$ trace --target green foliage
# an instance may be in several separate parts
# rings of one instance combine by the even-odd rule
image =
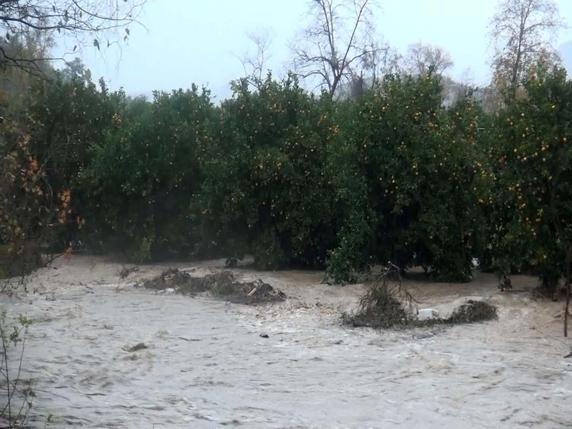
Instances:
[[[4,120],[0,125],[0,278],[26,274],[41,265],[40,244],[53,239],[57,229],[59,213],[46,178],[46,172],[31,151],[31,135],[18,128],[12,120]]]
[[[472,262],[483,213],[479,206],[479,195],[483,188],[482,180],[487,174],[482,167],[477,141],[477,122],[480,112],[468,98],[448,112],[443,106],[442,93],[439,79],[431,75],[418,77],[387,76],[380,85],[364,97],[344,128],[345,135],[334,157],[335,169],[344,175],[336,191],[345,208],[347,221],[341,231],[338,248],[331,253],[329,272],[335,281],[353,280],[348,264],[356,264],[350,268],[360,269],[369,262],[385,262],[390,260],[403,268],[413,265],[421,265],[432,271],[437,279],[464,281],[471,279]]]
[[[525,84],[526,95],[510,103],[498,116],[495,124],[496,138],[489,150],[496,174],[492,195],[490,247],[493,255],[493,265],[501,274],[508,274],[514,270],[531,269],[541,276],[544,286],[552,289],[565,271],[565,255],[572,245],[572,148],[570,144],[572,137],[572,82],[567,81],[565,70],[557,68],[553,70],[539,69],[537,75]]]
[[[335,218],[333,202],[333,188],[325,170],[328,145],[337,133],[329,114],[331,103],[327,98],[316,99],[300,88],[294,78],[290,77],[283,82],[273,82],[270,77],[252,93],[246,81],[234,82],[234,96],[221,105],[221,132],[216,144],[210,148],[205,165],[205,180],[201,196],[201,205],[206,229],[219,247],[239,256],[248,251],[253,252],[258,267],[265,268],[277,268],[289,265],[316,266],[323,265],[327,251],[335,240]]]
[[[102,243],[116,249],[129,251],[133,259],[141,261],[174,256],[189,256],[194,252],[196,227],[191,221],[190,209],[193,195],[199,191],[201,182],[201,150],[212,143],[211,122],[216,120],[215,111],[208,92],[194,87],[189,91],[176,91],[170,94],[155,93],[153,104],[138,100],[127,105],[123,115],[116,114],[113,118],[113,126],[107,130],[101,142],[92,147],[89,164],[78,177],[78,188],[82,196],[89,230]]]
[[[57,239],[43,240],[39,245],[50,244],[53,250],[59,251],[69,249],[70,243],[77,239],[77,231],[83,224],[81,200],[75,181],[91,160],[92,149],[101,143],[125,101],[124,93],[110,93],[101,80],[99,87],[91,81],[90,74],[77,60],[62,71],[51,71],[49,80],[38,79],[33,82],[31,93],[31,102],[25,115],[19,115],[18,121],[30,134],[29,151],[43,174],[42,178],[51,198],[50,206],[59,207],[58,224],[62,225]],[[22,203],[23,208],[28,207]],[[44,225],[49,222],[45,220]]]
[[[115,117],[120,113],[125,101],[125,96],[121,92],[109,93],[103,81],[99,82],[99,87],[91,81],[90,73],[79,64],[73,63],[66,70],[56,73],[53,81],[40,81],[35,83],[33,101],[30,111],[29,119],[34,137],[33,149],[41,163],[46,166],[51,184],[57,192],[70,186],[75,178],[88,163],[92,148],[101,143],[109,129],[113,126]]]
[[[572,86],[563,71],[539,69],[520,94],[494,115],[486,114],[469,93],[452,107],[445,107],[440,79],[431,73],[422,76],[388,75],[358,100],[334,100],[326,94],[317,97],[301,88],[293,75],[278,83],[269,76],[254,89],[244,79],[233,83],[233,96],[215,107],[208,91],[197,89],[155,94],[152,102],[109,92],[103,83],[96,87],[80,64],[73,64],[67,71],[56,73],[56,80],[36,85],[32,106],[26,114],[30,131],[22,153],[14,153],[5,134],[0,147],[6,176],[0,206],[12,220],[0,226],[0,246],[16,242],[6,231],[31,233],[39,218],[31,218],[30,225],[18,229],[19,209],[11,209],[15,198],[21,198],[23,211],[34,214],[34,199],[50,208],[52,217],[84,240],[92,250],[120,250],[139,261],[178,257],[228,257],[230,262],[252,253],[258,268],[326,267],[328,279],[336,283],[355,282],[371,265],[391,262],[404,269],[420,265],[439,281],[469,281],[473,272],[473,258],[504,275],[516,270],[533,269],[549,285],[554,285],[565,270],[565,256],[572,246],[572,208],[570,131]]]

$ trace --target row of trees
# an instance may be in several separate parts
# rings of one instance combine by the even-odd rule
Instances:
[[[369,1],[350,2],[351,21],[335,0],[312,1],[316,25],[307,30],[309,45],[299,50],[296,58],[308,76],[319,76],[324,86],[320,96],[304,89],[294,73],[281,81],[260,77],[262,59],[257,60],[257,74],[234,82],[232,98],[214,106],[207,90],[194,87],[189,90],[155,94],[152,102],[109,91],[103,82],[93,83],[89,72],[76,62],[60,73],[43,64],[48,80],[27,78],[19,109],[5,108],[10,115],[2,125],[3,196],[0,214],[3,218],[0,240],[21,252],[31,243],[84,241],[94,251],[122,250],[139,262],[156,258],[226,256],[232,260],[250,252],[260,268],[278,268],[287,266],[326,267],[333,282],[349,282],[370,265],[390,260],[405,268],[419,264],[440,280],[470,280],[474,258],[503,275],[515,270],[537,271],[546,286],[552,288],[569,267],[568,183],[569,177],[569,83],[563,70],[553,66],[546,55],[549,45],[538,31],[553,29],[559,24],[548,0],[512,0],[504,2],[495,21],[496,35],[508,38],[496,61],[501,103],[492,114],[483,109],[482,91],[467,92],[450,107],[445,102],[442,73],[451,63],[439,50],[412,49],[413,68],[380,75],[354,97],[341,97],[341,88],[367,69],[379,71],[381,49],[369,39],[373,13]],[[107,6],[108,15],[87,15],[86,27],[100,19],[101,30],[134,19]],[[41,24],[29,19],[47,11],[40,8],[17,12],[28,19],[16,24],[42,32],[61,23]],[[13,51],[31,55],[33,43],[18,41],[18,27],[10,27]],[[55,2],[51,10],[79,19],[78,3]],[[58,241],[40,234],[47,227],[62,231]],[[4,22],[15,22],[3,9]],[[100,27],[76,28],[97,31]]]
[[[386,44],[377,42],[375,13],[380,5],[374,0],[311,0],[309,15],[310,19],[300,38],[294,45],[294,68],[299,76],[317,87],[327,91],[332,96],[344,94],[348,88],[355,92],[356,85],[362,89],[377,81],[379,76],[389,73],[425,74],[431,69],[440,75],[453,66],[453,62],[447,52],[436,46],[419,43],[410,46],[408,51],[403,57]],[[529,69],[538,63],[553,64],[559,60],[558,55],[552,44],[564,24],[559,14],[558,6],[554,0],[499,0],[496,13],[491,19],[489,33],[495,51],[492,60],[492,87],[504,97],[514,97],[528,74]],[[264,62],[269,50],[269,39],[267,35],[261,38],[250,37],[259,49],[255,61],[246,61],[245,68],[252,71],[252,75],[260,77],[260,71],[264,70]]]
[[[326,92],[318,97],[301,88],[295,75],[278,82],[269,77],[253,88],[245,78],[233,83],[233,97],[215,106],[204,88],[155,94],[153,102],[131,98],[93,83],[81,67],[59,73],[55,82],[38,82],[27,115],[30,127],[20,151],[25,163],[48,185],[52,198],[66,206],[59,222],[66,231],[60,242],[80,239],[95,251],[121,250],[137,261],[165,258],[226,256],[232,259],[252,253],[259,268],[326,267],[333,282],[349,282],[368,266],[390,260],[403,267],[422,266],[437,279],[463,281],[471,279],[474,258],[503,274],[524,270],[538,272],[547,287],[553,287],[566,270],[570,235],[570,130],[572,85],[561,68],[544,69],[541,64],[522,89],[523,95],[493,114],[486,113],[470,92],[452,107],[444,107],[441,78],[432,72],[418,76],[398,74],[387,75],[357,100],[335,100]],[[41,187],[32,189],[34,195],[45,195]]]

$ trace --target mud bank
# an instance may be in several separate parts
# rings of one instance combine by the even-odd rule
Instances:
[[[284,302],[254,307],[231,304],[200,296],[195,298],[135,288],[134,284],[158,275],[171,265],[199,276],[221,271],[222,262],[146,266],[120,280],[121,265],[96,258],[76,257],[40,271],[31,281],[31,294],[0,298],[0,308],[14,314],[25,314],[34,321],[27,338],[24,377],[32,379],[36,395],[30,421],[33,427],[140,428],[262,427],[289,428],[323,427],[422,428],[562,428],[571,426],[572,360],[564,358],[572,344],[561,336],[561,304],[532,301],[527,293],[535,281],[525,277],[513,279],[515,293],[498,294],[494,278],[483,275],[470,285],[441,285],[412,281],[407,285],[424,306],[435,308],[443,315],[467,299],[487,299],[499,307],[499,321],[434,330],[392,331],[358,330],[341,327],[339,313],[354,309],[365,288],[360,285],[340,289],[321,284],[321,272],[256,273],[246,270],[233,271],[243,281],[263,280],[290,297]]]

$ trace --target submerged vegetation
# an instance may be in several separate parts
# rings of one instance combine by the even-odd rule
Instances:
[[[200,277],[195,277],[186,272],[175,269],[168,269],[159,276],[143,282],[138,286],[158,291],[170,291],[181,294],[194,296],[200,293],[208,292],[212,296],[234,303],[247,304],[251,305],[283,301],[287,296],[279,290],[275,289],[270,285],[259,280],[251,282],[238,281],[233,273],[229,271],[225,271]]]
[[[469,300],[457,308],[446,319],[436,316],[422,320],[417,315],[415,298],[407,290],[402,283],[400,268],[390,263],[378,276],[375,281],[371,282],[366,293],[361,299],[357,311],[351,314],[345,312],[342,317],[343,324],[352,327],[367,327],[379,329],[427,327],[439,325],[452,325],[482,322],[497,319],[497,310],[495,306],[486,302]]]

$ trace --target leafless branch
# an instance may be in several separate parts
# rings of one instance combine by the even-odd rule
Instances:
[[[312,0],[312,22],[304,32],[304,40],[295,47],[295,65],[299,75],[305,78],[319,76],[318,86],[326,89],[331,96],[335,95],[344,81],[349,82],[353,76],[358,76],[357,66],[367,57],[372,55],[377,47],[372,41],[373,32],[372,17],[373,0]]]
[[[127,39],[130,34],[129,26],[134,23],[139,23],[137,18],[146,0],[1,0],[0,5],[0,29],[4,34],[0,39],[0,67],[17,67],[36,73],[46,61],[62,60],[48,55],[21,55],[7,51],[14,38],[21,38],[28,34],[35,34],[38,39],[52,40],[55,35],[74,37],[79,45],[87,43],[84,37],[88,35],[93,38],[88,42],[98,49],[105,44],[100,39],[114,33],[113,38],[120,38]],[[110,46],[115,42],[108,40],[106,46]],[[117,29],[124,29],[122,34],[116,33]]]
[[[271,56],[270,56],[269,52],[272,40],[269,30],[264,31],[247,33],[247,38],[251,41],[255,48],[255,54],[249,53],[244,54],[240,60],[242,64],[244,71],[246,77],[253,86],[258,87],[262,81],[267,70],[267,63]]]
[[[441,75],[453,65],[450,55],[445,51],[438,47],[419,43],[410,46],[408,50],[406,61],[409,72],[415,75],[422,75],[431,71],[437,74]]]
[[[564,23],[560,16],[558,6],[554,0],[503,0],[500,4],[497,11],[490,24],[492,41],[496,44],[496,52],[493,59],[493,69],[496,86],[502,89],[508,89],[508,95],[514,97],[517,89],[532,67],[540,60],[553,60],[557,58],[551,42],[559,29],[563,27]]]

